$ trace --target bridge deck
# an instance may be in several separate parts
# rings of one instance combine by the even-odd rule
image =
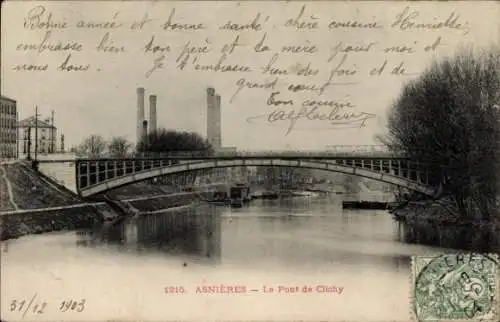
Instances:
[[[82,194],[89,195],[97,193],[124,185],[161,176],[189,171],[207,170],[216,168],[246,166],[265,166],[294,167],[337,172],[365,177],[405,187],[431,195],[433,189],[428,186],[428,177],[426,172],[421,170],[418,164],[413,163],[403,158],[385,157],[344,157],[328,155],[276,156],[270,155],[232,156],[192,157],[148,158],[110,159],[77,159],[75,164],[76,170],[76,177],[78,191]]]
[[[347,159],[356,160],[402,160],[408,160],[408,158],[400,156],[391,156],[387,155],[383,156],[376,156],[368,155],[364,156],[360,155],[356,156],[345,156],[337,155],[333,156],[329,155],[304,155],[300,156],[286,155],[279,156],[267,155],[257,156],[259,155],[254,155],[250,156],[179,156],[157,157],[147,157],[125,158],[85,158],[69,159],[53,160],[47,159],[38,161],[41,163],[72,163],[80,161],[96,162],[107,161],[166,161],[173,160],[184,161],[217,160],[238,160],[242,159],[251,160],[260,160],[265,159],[270,160],[274,159],[291,160],[343,160]]]

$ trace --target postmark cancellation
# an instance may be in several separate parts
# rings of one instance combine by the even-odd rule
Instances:
[[[498,321],[499,273],[498,269],[499,263],[497,254],[458,253],[449,254],[422,256],[412,256],[411,293],[412,302],[411,309],[413,318],[419,321]]]

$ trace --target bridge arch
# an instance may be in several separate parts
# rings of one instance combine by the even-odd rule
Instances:
[[[429,185],[386,171],[380,171],[364,167],[328,162],[324,160],[294,160],[272,159],[244,159],[224,160],[210,159],[208,160],[197,160],[179,164],[163,166],[135,172],[118,176],[108,179],[80,188],[79,181],[77,177],[77,189],[79,194],[83,197],[88,197],[124,186],[131,184],[158,177],[167,175],[199,170],[221,168],[245,166],[261,166],[292,167],[340,173],[358,176],[402,187],[431,196],[435,195],[435,189]]]

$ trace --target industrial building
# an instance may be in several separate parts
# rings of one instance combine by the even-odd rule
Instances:
[[[157,129],[157,95],[149,95],[149,121],[146,117],[145,104],[146,89],[142,87],[136,89],[137,94],[136,115],[136,139],[139,143],[142,137],[149,133],[154,133]],[[224,150],[221,144],[221,96],[216,93],[214,88],[210,87],[207,90],[207,139],[215,151]]]
[[[17,141],[18,134],[17,127],[18,115],[17,108],[17,104],[16,100],[3,96],[1,96],[0,121],[0,159],[13,159],[18,158]]]

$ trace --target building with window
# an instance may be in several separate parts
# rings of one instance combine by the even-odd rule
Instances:
[[[13,99],[1,95],[0,122],[0,159],[14,159],[18,157],[17,144],[16,144],[18,135],[17,126],[18,115],[17,110],[17,102]]]
[[[38,154],[50,154],[58,152],[57,141],[57,129],[49,117],[44,120],[36,118],[32,116],[19,122],[18,127],[19,138],[18,143],[19,154],[23,157],[26,157],[29,153],[33,158],[36,147]]]

